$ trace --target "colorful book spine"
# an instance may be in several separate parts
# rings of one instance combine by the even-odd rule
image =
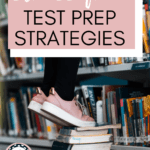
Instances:
[[[96,121],[97,120],[96,113],[96,101],[94,93],[93,87],[87,87],[89,98],[92,111],[93,117],[95,120]]]
[[[128,137],[127,134],[126,119],[124,107],[124,101],[125,103],[126,99],[120,99],[121,115],[122,125],[123,138],[124,136],[126,138]],[[125,142],[124,140],[124,145],[128,145],[127,139],[126,140]]]
[[[138,103],[139,103],[140,117],[141,131],[141,135],[139,136],[144,137],[145,135],[145,129],[144,124],[143,111],[143,103],[142,105],[143,101],[142,103],[143,99],[139,99]],[[143,145],[144,147],[144,143],[143,141]]]
[[[91,104],[90,103],[88,91],[87,86],[81,86],[83,94],[85,101],[87,101],[88,107],[90,114],[91,117],[93,117]]]
[[[35,60],[37,60],[36,65],[36,70],[40,72],[43,72],[44,70],[44,61],[42,57],[39,57]]]

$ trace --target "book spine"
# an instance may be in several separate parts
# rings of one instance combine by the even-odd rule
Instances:
[[[14,137],[16,134],[16,119],[14,109],[14,101],[13,103],[14,98],[12,96],[10,99],[10,111],[11,115],[12,129],[13,133],[12,134]]]
[[[36,122],[37,126],[38,134],[37,133],[38,138],[42,138],[42,132],[41,128],[40,121],[38,114],[35,113]]]
[[[107,119],[106,110],[106,101],[105,90],[105,86],[103,86],[102,89],[102,94],[103,108],[103,117],[104,123],[107,123]]]
[[[82,89],[84,98],[87,102],[90,114],[91,117],[93,117],[92,110],[89,98],[88,91],[87,87],[86,86],[82,86]]]
[[[109,124],[113,123],[112,122],[111,115],[111,105],[110,92],[108,92],[107,95],[107,104],[105,104],[109,107],[107,108],[108,110],[108,118],[107,119],[109,120]],[[112,133],[112,129],[109,129],[109,133]]]
[[[105,66],[105,57],[100,57],[99,60],[99,66]]]
[[[55,126],[54,128],[54,123],[53,123],[50,121],[46,119],[47,133],[49,141],[50,140],[55,140],[57,135],[57,132]]]
[[[140,117],[141,133],[140,136],[143,137],[145,136],[145,129],[144,124],[143,111],[143,104],[142,103],[143,99],[141,99],[138,101],[139,105]],[[144,147],[144,142],[143,145]]]
[[[132,119],[130,115],[129,116],[129,111],[128,107],[127,100],[125,100],[124,107],[127,117],[127,126],[129,137],[132,137],[133,139],[134,135],[134,131],[132,130],[134,130],[132,124]],[[135,144],[133,143],[135,142],[128,144],[133,146]]]
[[[32,58],[27,58],[27,63],[28,67],[27,71],[28,73],[32,73],[33,72],[32,69]]]
[[[82,59],[82,67],[87,67],[86,58],[84,56]]]
[[[96,113],[96,101],[94,93],[93,87],[87,87],[88,92],[89,96],[90,103],[92,111],[93,117],[95,121],[97,120]]]
[[[106,97],[106,108],[107,116],[107,120],[108,124],[111,124],[110,116],[109,112],[110,113],[109,111],[108,100]],[[108,129],[108,133],[111,134],[112,133],[111,129]]]
[[[116,118],[115,109],[115,105],[113,104],[112,103],[111,108],[112,120],[112,124],[116,124]],[[113,134],[114,138],[117,138],[117,129],[113,129]],[[114,143],[115,145],[119,143]]]
[[[99,58],[92,58],[93,60],[94,66],[96,67],[100,66],[99,62]]]
[[[35,59],[37,60],[36,63],[37,61],[36,66],[36,70],[40,72],[43,72],[44,70],[44,61],[42,57],[39,57]]]
[[[132,102],[133,111],[134,125],[134,129],[135,137],[139,136],[138,135],[138,131],[137,126],[138,126],[137,121],[137,112],[136,103],[134,99]],[[138,143],[135,144],[138,145]]]
[[[18,113],[20,124],[20,129],[21,129],[20,133],[21,137],[25,137],[26,135],[26,128],[27,130],[26,126],[25,113],[23,106],[22,99],[20,97],[19,93],[17,93],[17,105]]]
[[[105,57],[105,64],[103,65],[108,66],[109,64],[109,62],[108,57]]]
[[[100,124],[104,124],[103,118],[103,114],[102,101],[97,101],[96,107],[97,113],[97,123]]]
[[[31,126],[31,119],[29,114],[28,105],[27,96],[25,90],[27,90],[23,87],[21,88],[23,101],[25,113],[26,114],[27,128],[27,132],[26,130],[27,136],[31,137],[33,133],[33,130]]]
[[[125,116],[124,103],[125,99],[120,99],[121,115],[122,121],[122,127],[123,137],[127,137],[127,131],[126,128],[127,130],[126,125],[126,120]],[[128,145],[127,139],[124,143],[124,145]]]
[[[86,61],[87,67],[92,67],[92,63],[90,57],[86,57]]]

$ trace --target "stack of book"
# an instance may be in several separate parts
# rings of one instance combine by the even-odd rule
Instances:
[[[63,150],[85,150],[89,149],[90,150],[92,149],[97,150],[101,149],[106,150],[110,150],[112,143],[112,134],[108,134],[108,129],[113,128],[115,128],[116,129],[121,127],[121,125],[117,124],[119,125],[109,125],[94,127],[84,127],[80,128],[72,127],[65,127],[61,129],[57,138],[54,142],[52,148],[52,150],[60,149]]]

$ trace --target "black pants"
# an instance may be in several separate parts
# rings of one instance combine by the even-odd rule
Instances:
[[[77,74],[80,58],[45,58],[45,68],[44,75],[43,86],[41,87],[42,91],[46,94],[47,97],[49,95],[49,91],[51,87],[54,87],[59,96],[63,99],[68,101],[73,99],[74,95],[74,91]]]

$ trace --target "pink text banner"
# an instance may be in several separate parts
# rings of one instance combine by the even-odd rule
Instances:
[[[9,0],[9,15],[8,19],[9,37],[9,48],[12,49],[76,49],[120,49],[118,50],[127,49],[135,49],[135,0]]]

